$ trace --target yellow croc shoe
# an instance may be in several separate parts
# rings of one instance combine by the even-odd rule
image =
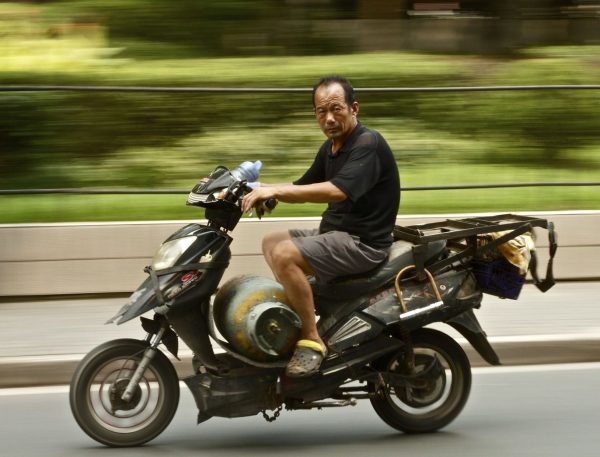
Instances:
[[[296,343],[296,347],[294,353],[288,363],[286,369],[286,375],[293,378],[306,377],[310,376],[318,372],[323,359],[327,356],[327,349],[319,343],[313,340],[301,339]]]

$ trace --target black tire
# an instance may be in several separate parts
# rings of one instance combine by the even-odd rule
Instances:
[[[157,351],[145,372],[131,401],[127,403],[120,400],[120,396],[148,346],[148,342],[130,339],[120,339],[107,342],[93,349],[78,365],[72,379],[70,387],[70,406],[75,419],[81,428],[93,439],[103,444],[113,447],[138,446],[151,440],[160,434],[170,423],[177,409],[179,400],[179,382],[177,374],[169,359],[161,352]],[[116,393],[110,390],[116,387]]]
[[[443,428],[456,418],[463,408],[469,396],[471,384],[471,371],[469,361],[464,351],[452,338],[441,332],[430,329],[420,329],[412,333],[412,341],[415,353],[415,371],[418,372],[433,363],[444,370],[432,370],[433,376],[429,375],[423,388],[400,386],[395,388],[389,384],[379,390],[374,384],[370,384],[371,392],[375,394],[371,399],[372,406],[380,418],[390,426],[406,433],[429,433]],[[377,367],[383,370],[396,371],[400,369],[400,361],[404,354],[400,352],[379,361]],[[439,362],[433,361],[435,356]]]

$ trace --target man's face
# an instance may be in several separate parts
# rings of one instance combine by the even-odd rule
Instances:
[[[333,83],[327,86],[322,86],[317,89],[315,93],[315,114],[320,127],[326,136],[336,144],[343,143],[352,132],[357,123],[358,105],[356,101],[350,106],[346,103],[344,89],[339,83]]]

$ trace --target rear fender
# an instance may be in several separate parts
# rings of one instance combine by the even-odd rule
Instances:
[[[499,357],[490,344],[485,333],[475,315],[473,309],[470,309],[445,321],[449,325],[461,333],[486,362],[492,365],[501,365]]]

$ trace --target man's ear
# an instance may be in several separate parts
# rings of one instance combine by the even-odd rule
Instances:
[[[354,101],[351,106],[351,110],[354,115],[357,116],[359,112],[359,105],[357,101]]]

